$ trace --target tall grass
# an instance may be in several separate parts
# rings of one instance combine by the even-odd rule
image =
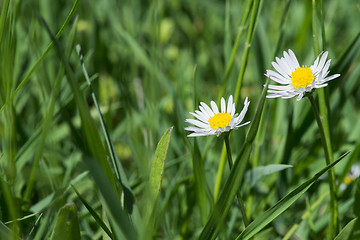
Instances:
[[[359,8],[354,1],[244,1],[129,1],[79,1],[15,1],[3,0],[1,4],[0,29],[0,172],[0,239],[251,239],[357,239],[360,235],[359,209],[360,187],[358,177],[350,174],[360,163],[360,80],[360,31],[355,23],[360,22]],[[274,57],[291,48],[302,63],[310,65],[321,50],[327,50],[331,59],[331,74],[340,73],[341,77],[330,82],[328,87],[313,93],[322,118],[330,161],[326,163],[321,137],[309,101],[290,99],[265,99],[268,81],[264,75]],[[251,121],[251,125],[232,131],[229,141],[234,164],[231,170],[226,165],[226,151],[222,139],[215,136],[188,138],[185,121],[201,102],[208,103],[233,94],[238,113],[246,96],[251,102],[245,121]],[[250,224],[245,226],[236,196],[239,191]],[[334,190],[329,190],[328,176],[335,178]],[[75,47],[80,43],[83,56],[81,62]],[[334,214],[334,197],[337,203],[338,215]]]

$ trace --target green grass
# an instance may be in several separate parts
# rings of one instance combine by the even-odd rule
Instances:
[[[352,166],[360,164],[360,56],[359,7],[355,1],[265,1],[259,0],[227,1],[162,1],[116,0],[100,1],[15,1],[1,0],[0,36],[0,239],[61,239],[61,231],[68,228],[64,219],[70,219],[72,239],[120,239],[273,239],[359,239],[359,218],[360,182],[356,178],[344,185]],[[338,214],[338,228],[331,229],[332,223],[328,173],[320,176],[327,169],[321,137],[309,100],[265,99],[264,85],[268,82],[264,74],[274,60],[286,49],[292,49],[301,63],[310,65],[321,50],[327,50],[331,59],[330,74],[340,73],[341,77],[331,81],[327,87],[314,93],[325,129],[326,146],[331,155],[330,162],[351,151],[333,167]],[[253,123],[231,132],[230,142],[234,164],[231,172],[226,164],[226,153],[222,139],[215,136],[187,138],[185,118],[193,118],[188,112],[197,109],[200,101],[208,103],[234,95],[239,113],[246,96],[251,102],[245,120]],[[237,190],[241,195],[250,224],[245,230],[236,195]],[[76,50],[77,43],[81,45],[84,63],[83,68]],[[85,80],[83,69],[90,75]]]

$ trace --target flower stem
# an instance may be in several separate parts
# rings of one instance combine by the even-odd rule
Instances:
[[[338,210],[336,196],[335,180],[335,176],[333,168],[330,168],[329,171],[328,177],[329,181],[330,195],[330,205],[331,211],[330,228],[330,232],[329,236],[331,237],[334,233],[334,231],[337,232],[338,220]],[[309,99],[311,103],[314,114],[318,125],[321,137],[322,144],[324,149],[325,155],[326,164],[328,165],[331,163],[331,159],[330,152],[327,146],[326,141],[326,137],[323,125],[321,121],[320,115],[318,110],[314,99],[312,93],[306,95]]]
[[[239,191],[237,191],[236,196],[237,196],[237,200],[240,208],[244,223],[245,228],[247,227],[248,223],[248,222],[244,206],[244,204],[240,195]],[[229,134],[225,134],[224,137],[227,153],[228,160],[230,171],[232,168],[233,164],[230,147],[229,138]]]

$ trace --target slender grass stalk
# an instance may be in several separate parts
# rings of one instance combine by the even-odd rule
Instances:
[[[218,102],[219,103],[221,98],[224,94],[227,85],[231,70],[232,69],[235,58],[240,41],[243,31],[246,27],[246,22],[250,13],[253,1],[249,0],[248,0],[245,9],[246,9],[240,24],[234,44],[232,49],[230,58],[228,63],[226,69],[223,81],[222,87],[219,94],[217,103]]]
[[[324,148],[326,161],[327,165],[334,161],[331,141],[331,137],[328,118],[329,112],[327,101],[325,95],[325,90],[326,89],[322,88],[318,90],[319,96],[319,104],[320,114],[317,110],[315,102],[312,96],[313,95],[309,96],[316,119],[321,133],[322,143]],[[339,230],[338,213],[338,209],[336,195],[337,195],[336,191],[335,176],[334,169],[329,169],[329,177],[330,199],[331,216],[329,229],[327,237],[331,239],[338,234]],[[319,3],[320,9],[321,24],[322,44],[322,49],[325,50],[325,38],[324,19],[322,5],[322,0],[317,1],[313,0],[312,3],[312,28],[314,39],[314,47],[315,55],[318,55],[320,53],[319,42],[319,38],[317,22],[317,3]],[[317,112],[316,114],[315,109]]]
[[[338,213],[336,197],[335,178],[334,170],[332,172],[330,168],[328,175],[330,192],[330,200],[331,216],[329,230],[328,235],[328,239],[332,239],[334,235],[337,235]],[[327,144],[327,143],[325,131],[322,123],[320,114],[318,110],[314,99],[312,94],[307,94],[308,99],[309,98],[319,129],[321,137],[322,144],[324,149],[325,155],[326,164],[328,165],[331,164],[329,147],[328,149]]]
[[[244,203],[239,192],[240,191],[237,191],[236,196],[237,196],[237,200],[240,208],[243,219],[244,224],[245,228],[246,228],[248,224],[248,220],[246,215],[245,206],[244,208]],[[233,165],[233,163],[232,158],[230,145],[229,140],[229,134],[225,134],[224,136],[225,146],[226,144],[227,156],[228,162],[230,170],[232,169]]]

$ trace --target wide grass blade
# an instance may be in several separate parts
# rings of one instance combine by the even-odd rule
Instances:
[[[311,187],[318,179],[321,176],[327,171],[338,163],[346,156],[351,152],[347,152],[332,163],[324,168],[318,172],[310,179],[306,181],[294,190],[287,195],[262,215],[255,219],[236,239],[239,240],[244,240],[249,239],[264,228],[268,224],[271,222],[283,212],[287,209]]]
[[[68,203],[60,209],[59,213],[54,229],[50,238],[50,240],[65,240],[63,239],[72,240],[81,240],[80,233],[79,224],[77,215],[77,211],[74,203]]]
[[[352,234],[353,229],[358,218],[355,218],[349,222],[335,238],[334,240],[346,240],[353,239],[349,237],[351,237],[351,232]]]

